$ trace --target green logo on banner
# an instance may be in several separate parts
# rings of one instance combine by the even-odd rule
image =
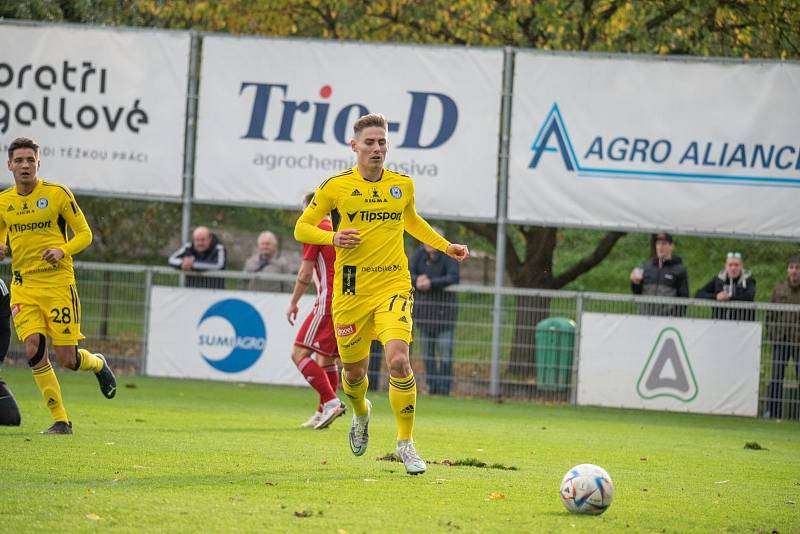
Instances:
[[[659,335],[637,382],[637,392],[643,399],[651,399],[663,396],[675,398],[683,402],[691,402],[697,395],[699,390],[686,349],[679,331],[672,327],[666,327]]]

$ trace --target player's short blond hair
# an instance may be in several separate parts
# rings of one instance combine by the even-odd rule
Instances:
[[[387,130],[387,121],[384,115],[380,113],[370,113],[360,117],[354,124],[353,128],[356,138],[364,128],[371,127],[379,127]]]

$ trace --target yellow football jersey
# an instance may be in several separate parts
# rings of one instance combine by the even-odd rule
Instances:
[[[411,285],[403,239],[404,229],[419,240],[444,251],[450,243],[432,229],[417,213],[415,208],[413,179],[384,168],[381,179],[372,183],[361,176],[356,166],[323,182],[316,191],[313,199],[298,221],[295,230],[295,238],[300,242],[312,244],[332,244],[335,232],[322,230],[316,226],[330,211],[337,210],[342,217],[338,228],[359,230],[361,242],[355,249],[337,248],[334,283],[334,300],[339,295],[370,295],[408,290]]]
[[[88,246],[92,239],[92,233],[70,190],[62,185],[40,179],[30,194],[24,196],[18,193],[15,186],[0,192],[0,243],[9,242],[12,258],[12,284],[35,288],[63,286],[75,283],[72,256]],[[42,259],[43,251],[50,248],[60,248],[66,255],[54,266]],[[74,235],[72,239],[68,239],[67,226],[71,228]]]

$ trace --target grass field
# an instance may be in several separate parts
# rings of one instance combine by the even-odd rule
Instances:
[[[401,464],[376,460],[394,449],[394,422],[385,395],[373,395],[370,450],[361,458],[352,457],[347,445],[349,414],[324,432],[297,428],[314,409],[311,389],[128,377],[122,377],[116,400],[102,399],[93,376],[60,373],[66,405],[75,426],[74,436],[39,436],[51,421],[27,370],[11,369],[3,372],[23,410],[23,426],[0,428],[0,532],[115,529],[125,531],[396,532],[643,532],[800,531],[800,424],[737,418],[542,405],[457,398],[420,398],[415,436],[421,455],[430,462],[428,473],[417,477],[406,476]],[[617,486],[614,503],[603,516],[570,516],[558,499],[560,477],[573,465],[587,461],[607,468]],[[510,470],[432,464],[470,459],[517,468]],[[746,442],[756,442],[767,450],[745,450]]]

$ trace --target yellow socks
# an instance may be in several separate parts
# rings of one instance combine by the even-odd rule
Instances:
[[[80,361],[79,370],[84,371],[90,371],[97,373],[102,369],[104,364],[103,361],[92,353],[85,349],[78,349],[78,353],[80,357]]]
[[[361,380],[354,383],[349,382],[346,377],[344,368],[342,371],[342,388],[343,390],[350,400],[355,415],[359,416],[363,416],[367,414],[368,410],[366,402],[366,394],[368,387],[368,378],[366,374]]]
[[[42,367],[37,369],[33,369],[33,377],[45,401],[47,406],[50,410],[54,421],[62,421],[67,422],[68,418],[62,400],[60,386],[55,373],[49,361]]]
[[[412,438],[412,434],[415,416],[416,398],[417,393],[415,380],[413,372],[407,376],[402,378],[389,376],[389,398],[391,407],[396,419],[398,434],[397,432],[397,440],[408,440]]]

